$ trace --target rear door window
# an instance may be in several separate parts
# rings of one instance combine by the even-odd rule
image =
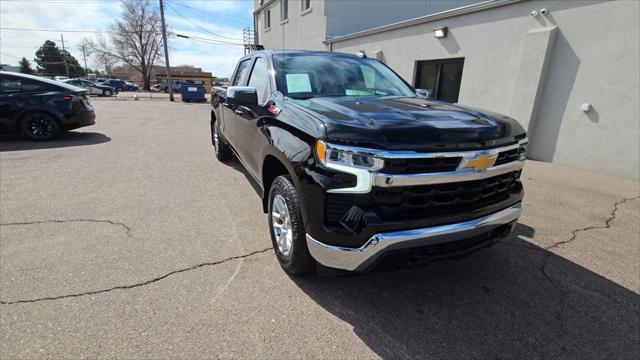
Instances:
[[[9,77],[4,77],[0,78],[0,93],[3,94],[8,94],[19,93],[21,90],[21,79],[17,78]]]
[[[21,90],[24,92],[37,92],[50,91],[57,90],[56,87],[47,83],[41,82],[35,80],[29,79],[23,79],[21,82]]]
[[[29,79],[9,77],[3,77],[0,81],[0,91],[4,94],[18,93],[29,92],[42,92],[55,91],[60,89],[53,85],[35,80]]]

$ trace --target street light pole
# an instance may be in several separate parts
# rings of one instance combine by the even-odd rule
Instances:
[[[86,57],[85,44],[82,44],[82,48],[84,63],[85,73],[85,75],[88,79],[88,75],[87,66]]]
[[[66,52],[64,42],[63,34],[61,34],[61,38],[63,53],[63,60],[65,68],[65,70],[67,78],[69,77],[69,72],[67,62]]]
[[[166,30],[164,14],[164,7],[163,0],[159,0],[160,5],[160,9],[162,29],[162,35],[164,48],[165,58],[166,75],[170,101],[174,101],[172,84],[171,83],[170,68],[168,51],[166,34]]]

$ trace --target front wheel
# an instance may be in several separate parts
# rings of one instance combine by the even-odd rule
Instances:
[[[110,90],[105,90],[103,94],[104,96],[108,97],[112,96],[112,91]]]
[[[314,262],[309,253],[306,243],[306,234],[304,228],[303,218],[301,213],[299,196],[289,176],[278,176],[273,182],[269,193],[268,214],[269,224],[273,247],[281,267],[289,274],[297,275],[311,272],[314,268]]]

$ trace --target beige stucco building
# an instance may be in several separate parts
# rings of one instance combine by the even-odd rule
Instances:
[[[484,1],[462,0],[417,0],[375,1],[353,0],[331,1],[309,0],[255,0],[254,21],[258,43],[269,49],[310,49],[355,53],[361,51],[386,63],[417,88],[426,88],[438,99],[470,105],[507,114],[517,119],[528,129],[530,141],[529,156],[533,159],[556,162],[638,179],[640,164],[640,2],[629,0],[606,1],[596,0],[496,0]],[[437,38],[435,29],[444,29],[446,36]]]

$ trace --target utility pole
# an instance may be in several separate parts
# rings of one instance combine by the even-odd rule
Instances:
[[[69,72],[67,62],[66,52],[64,42],[63,34],[61,34],[61,38],[63,53],[63,60],[65,67],[66,76],[69,77]]]
[[[82,48],[84,63],[85,75],[88,79],[88,74],[86,58],[85,45],[86,44],[82,44]]]
[[[164,48],[166,73],[167,83],[170,101],[174,102],[172,83],[171,84],[170,68],[168,51],[166,33],[166,29],[164,15],[164,7],[163,0],[159,0],[160,8],[161,19],[162,29],[162,35]]]

